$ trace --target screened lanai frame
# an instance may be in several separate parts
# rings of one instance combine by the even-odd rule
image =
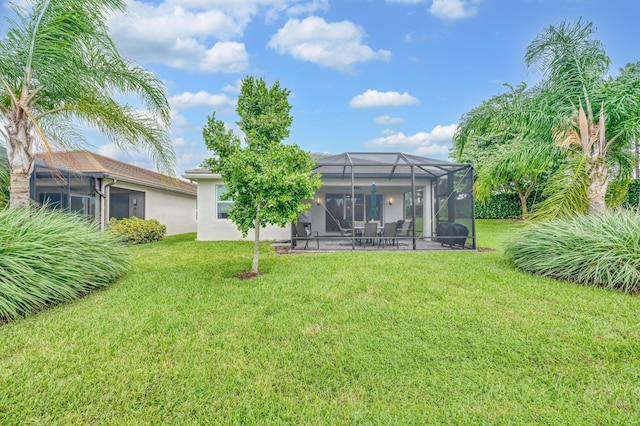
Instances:
[[[375,182],[391,182],[396,181],[409,182],[410,192],[410,211],[405,210],[406,220],[411,220],[413,224],[417,224],[416,199],[416,188],[418,183],[432,185],[430,207],[434,210],[430,225],[432,229],[430,235],[432,240],[439,242],[454,243],[461,238],[455,239],[456,233],[443,225],[453,223],[463,223],[470,233],[462,240],[468,245],[470,239],[471,248],[476,249],[475,222],[475,215],[473,197],[473,166],[469,164],[461,164],[397,152],[347,152],[342,154],[318,158],[313,172],[321,174],[323,182],[344,182],[351,188],[351,231],[353,236],[354,226],[353,215],[355,211],[356,193],[356,182],[370,181]],[[415,225],[410,236],[412,250],[417,250],[416,240],[425,236],[418,235]]]

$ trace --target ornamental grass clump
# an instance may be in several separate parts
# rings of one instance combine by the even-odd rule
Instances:
[[[89,222],[77,215],[46,209],[9,208],[0,211],[0,321],[24,316],[50,305],[74,299],[95,289],[105,287],[126,271],[129,265],[127,249],[115,237],[98,231],[93,223]]]
[[[640,291],[640,216],[637,212],[620,209],[592,215],[580,215],[567,219],[558,219],[525,228],[507,245],[505,253],[515,266],[521,270],[540,275],[573,282],[636,293]]]

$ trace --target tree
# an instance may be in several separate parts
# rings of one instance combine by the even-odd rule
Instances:
[[[469,112],[464,114],[454,136],[454,153],[459,161],[474,163],[476,170],[474,192],[478,200],[488,197],[495,191],[516,191],[520,200],[523,219],[528,217],[527,201],[532,192],[540,187],[541,182],[556,168],[559,155],[558,150],[545,135],[551,131],[553,121],[546,112],[545,98],[536,90],[530,89],[523,83],[515,87],[505,85],[509,88],[507,92],[494,96]]]
[[[250,229],[255,229],[254,252],[251,274],[258,275],[260,229],[268,224],[285,227],[310,207],[303,200],[311,199],[321,184],[319,176],[312,173],[313,159],[296,145],[289,145],[282,143],[288,136],[292,120],[288,99],[289,91],[280,87],[278,80],[270,89],[263,80],[246,77],[242,82],[237,108],[240,119],[237,124],[244,135],[244,142],[230,130],[226,130],[223,122],[215,118],[215,111],[208,119],[203,131],[203,137],[207,148],[214,152],[214,157],[204,161],[203,166],[221,174],[226,184],[226,191],[221,198],[234,201],[227,214],[246,238]]]
[[[28,2],[28,9],[13,3],[16,19],[8,19],[8,30],[0,46],[0,113],[6,125],[0,132],[6,143],[10,174],[10,206],[26,206],[29,202],[29,179],[33,169],[35,150],[39,147],[50,151],[53,147],[70,148],[83,140],[76,123],[81,122],[105,135],[118,146],[143,148],[152,154],[158,167],[172,173],[174,154],[166,131],[170,121],[170,110],[162,82],[150,72],[121,57],[109,35],[106,20],[110,14],[125,11],[125,0],[34,0]],[[114,98],[119,95],[136,95],[147,110],[141,111],[130,105],[118,103]]]
[[[524,62],[530,67],[537,65],[543,76],[540,86],[550,100],[556,116],[553,138],[556,144],[564,148],[567,160],[564,167],[556,172],[548,189],[551,195],[540,207],[537,214],[547,217],[565,216],[578,212],[598,213],[605,211],[608,185],[613,181],[615,189],[625,187],[631,171],[628,152],[632,139],[640,124],[639,83],[637,70],[623,71],[619,77],[606,79],[610,61],[600,41],[592,38],[595,32],[591,23],[584,23],[580,20],[572,24],[564,22],[556,26],[549,26],[528,46]],[[610,195],[609,200],[622,200],[622,196]]]
[[[584,23],[580,20],[572,24],[563,23],[545,28],[527,48],[525,60],[528,67],[538,66],[542,76],[541,81],[531,89],[522,86],[484,102],[481,106],[464,115],[454,141],[458,158],[463,158],[465,149],[478,158],[478,189],[484,182],[495,187],[510,179],[515,187],[515,180],[538,181],[530,172],[542,172],[539,166],[544,165],[540,156],[546,152],[553,156],[543,194],[545,200],[536,205],[534,217],[547,219],[572,215],[576,213],[599,212],[622,201],[633,166],[631,146],[640,128],[640,65],[631,64],[624,68],[617,77],[608,77],[609,59],[601,43],[593,38],[595,32],[591,23]]]

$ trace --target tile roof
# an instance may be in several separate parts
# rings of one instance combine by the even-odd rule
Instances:
[[[103,177],[114,178],[131,183],[135,183],[158,188],[170,191],[179,192],[191,195],[196,195],[197,191],[197,185],[127,163],[86,151],[55,151],[50,153],[40,153],[36,156],[49,165],[68,169],[84,173],[94,173],[102,175]]]

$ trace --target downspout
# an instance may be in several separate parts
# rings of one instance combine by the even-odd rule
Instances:
[[[102,190],[97,189],[98,183],[98,179],[96,179],[96,186],[95,191],[100,197],[100,230],[104,232],[105,226],[105,220],[106,216],[105,211],[107,192],[107,188],[117,183],[117,179],[113,178],[111,182],[102,185]],[[100,183],[102,183],[102,179],[100,179]]]
[[[410,171],[411,171],[411,182],[412,204],[412,219],[413,223],[412,228],[412,249],[417,251],[416,234],[416,194],[415,173],[415,169],[412,164]],[[423,226],[424,229],[424,223]],[[424,217],[424,212],[423,215]]]

